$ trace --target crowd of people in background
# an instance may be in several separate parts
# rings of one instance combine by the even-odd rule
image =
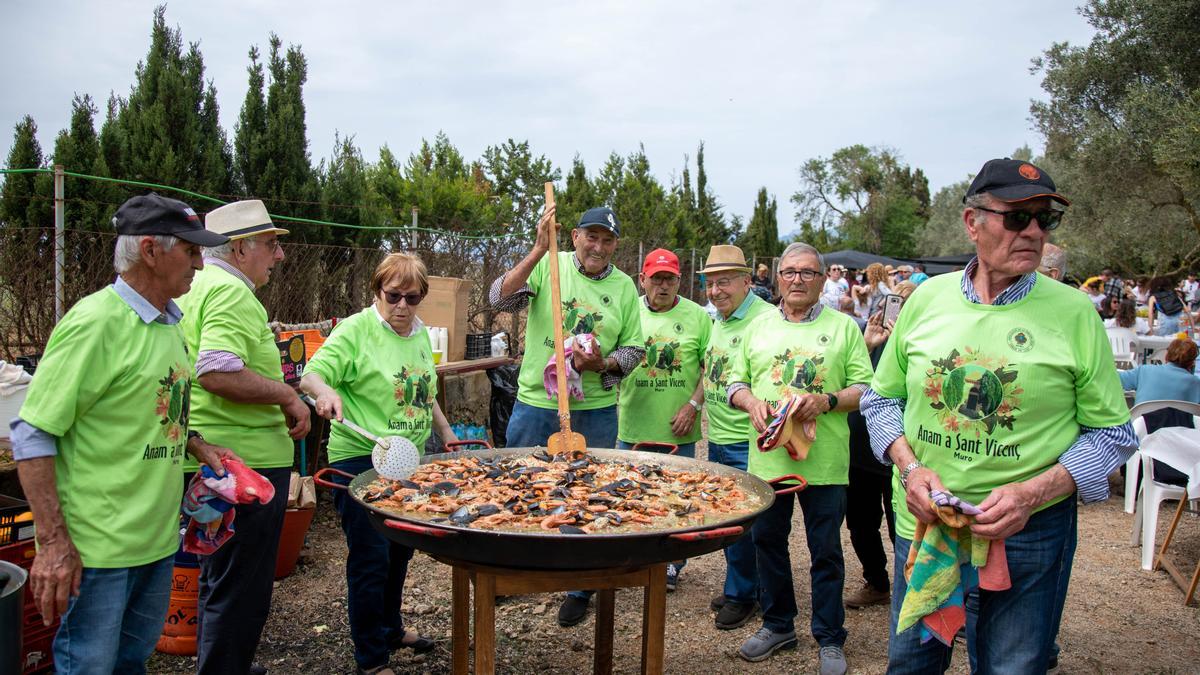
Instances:
[[[1123,279],[1110,268],[1105,268],[1100,275],[1086,279],[1078,286],[1090,298],[1108,328],[1116,327],[1129,328],[1139,335],[1169,336],[1192,329],[1196,322],[1195,314],[1200,307],[1200,286],[1195,273],[1189,273],[1181,281],[1170,275],[1140,276],[1135,279]]]

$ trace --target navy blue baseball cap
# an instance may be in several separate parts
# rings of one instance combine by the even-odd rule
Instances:
[[[1037,198],[1049,198],[1057,201],[1064,205],[1069,205],[1070,201],[1058,193],[1054,182],[1045,171],[1028,162],[1006,158],[989,160],[983,166],[970,185],[963,201],[976,194],[987,193],[1001,201],[1012,203]]]
[[[152,193],[130,198],[119,207],[112,221],[117,233],[121,235],[169,235],[203,247],[216,247],[229,242],[228,237],[206,229],[195,211],[184,202]]]
[[[597,207],[587,210],[581,217],[576,229],[594,226],[603,227],[611,231],[616,237],[620,238],[620,226],[613,210],[606,207]]]

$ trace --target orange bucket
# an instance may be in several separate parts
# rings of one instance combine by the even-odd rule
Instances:
[[[163,627],[162,636],[156,646],[157,650],[164,653],[179,655],[194,655],[196,651],[196,635],[198,620],[197,610],[199,583],[199,568],[192,566],[174,566],[168,613]]]
[[[275,580],[285,578],[294,572],[300,552],[303,546],[305,536],[309,528],[315,512],[315,508],[307,509],[287,509],[280,538],[275,569]]]

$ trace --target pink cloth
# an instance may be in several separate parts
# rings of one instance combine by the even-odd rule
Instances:
[[[232,505],[258,502],[264,504],[270,502],[276,494],[272,483],[239,460],[222,457],[222,463],[226,475],[219,477],[207,466],[203,466],[193,477],[184,496],[183,512],[189,517],[183,540],[183,551],[207,556],[221,547],[235,532],[234,526],[235,510]]]
[[[582,385],[582,374],[574,367],[574,360],[570,356],[576,345],[586,355],[594,355],[598,349],[598,344],[594,336],[589,333],[583,333],[566,338],[564,344],[564,354],[566,358],[566,377],[569,397],[583,401],[585,397]],[[553,353],[543,371],[544,385],[548,399],[555,399],[558,392],[555,355]]]

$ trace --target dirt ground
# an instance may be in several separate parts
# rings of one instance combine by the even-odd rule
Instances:
[[[1139,568],[1139,549],[1129,544],[1132,516],[1123,512],[1119,498],[1081,508],[1079,546],[1059,640],[1062,647],[1059,673],[1200,673],[1200,608],[1182,606],[1183,595],[1164,572],[1146,572]],[[256,659],[273,673],[354,673],[354,664],[345,607],[345,544],[330,502],[323,496],[309,536],[309,546],[296,573],[276,584],[273,608]],[[800,648],[753,665],[736,657],[738,644],[758,628],[757,620],[733,632],[715,629],[707,603],[723,582],[724,559],[719,552],[690,561],[682,575],[678,591],[668,594],[665,656],[668,673],[750,673],[817,672],[817,648],[807,632],[809,598],[807,553],[798,511],[793,527],[791,555],[796,574]],[[559,596],[539,595],[514,598],[497,608],[497,671],[508,673],[585,673],[591,670],[594,612],[580,626],[563,629],[555,623]],[[414,657],[403,651],[394,654],[392,664],[397,673],[447,673],[450,659],[450,581],[448,568],[419,553],[410,568],[404,603],[406,622],[441,643],[433,653]],[[847,610],[848,639],[845,649],[852,673],[884,673],[889,616],[886,606],[862,610]],[[624,673],[638,672],[640,651],[641,591],[628,590],[617,593],[615,671]],[[1178,536],[1182,556],[1189,561],[1200,559],[1200,518],[1185,517]],[[194,659],[155,655],[150,664],[151,672],[194,673]],[[843,529],[848,592],[860,584],[861,569]],[[955,651],[952,673],[968,673],[965,647]],[[1169,502],[1161,512],[1160,541],[1175,505]]]

